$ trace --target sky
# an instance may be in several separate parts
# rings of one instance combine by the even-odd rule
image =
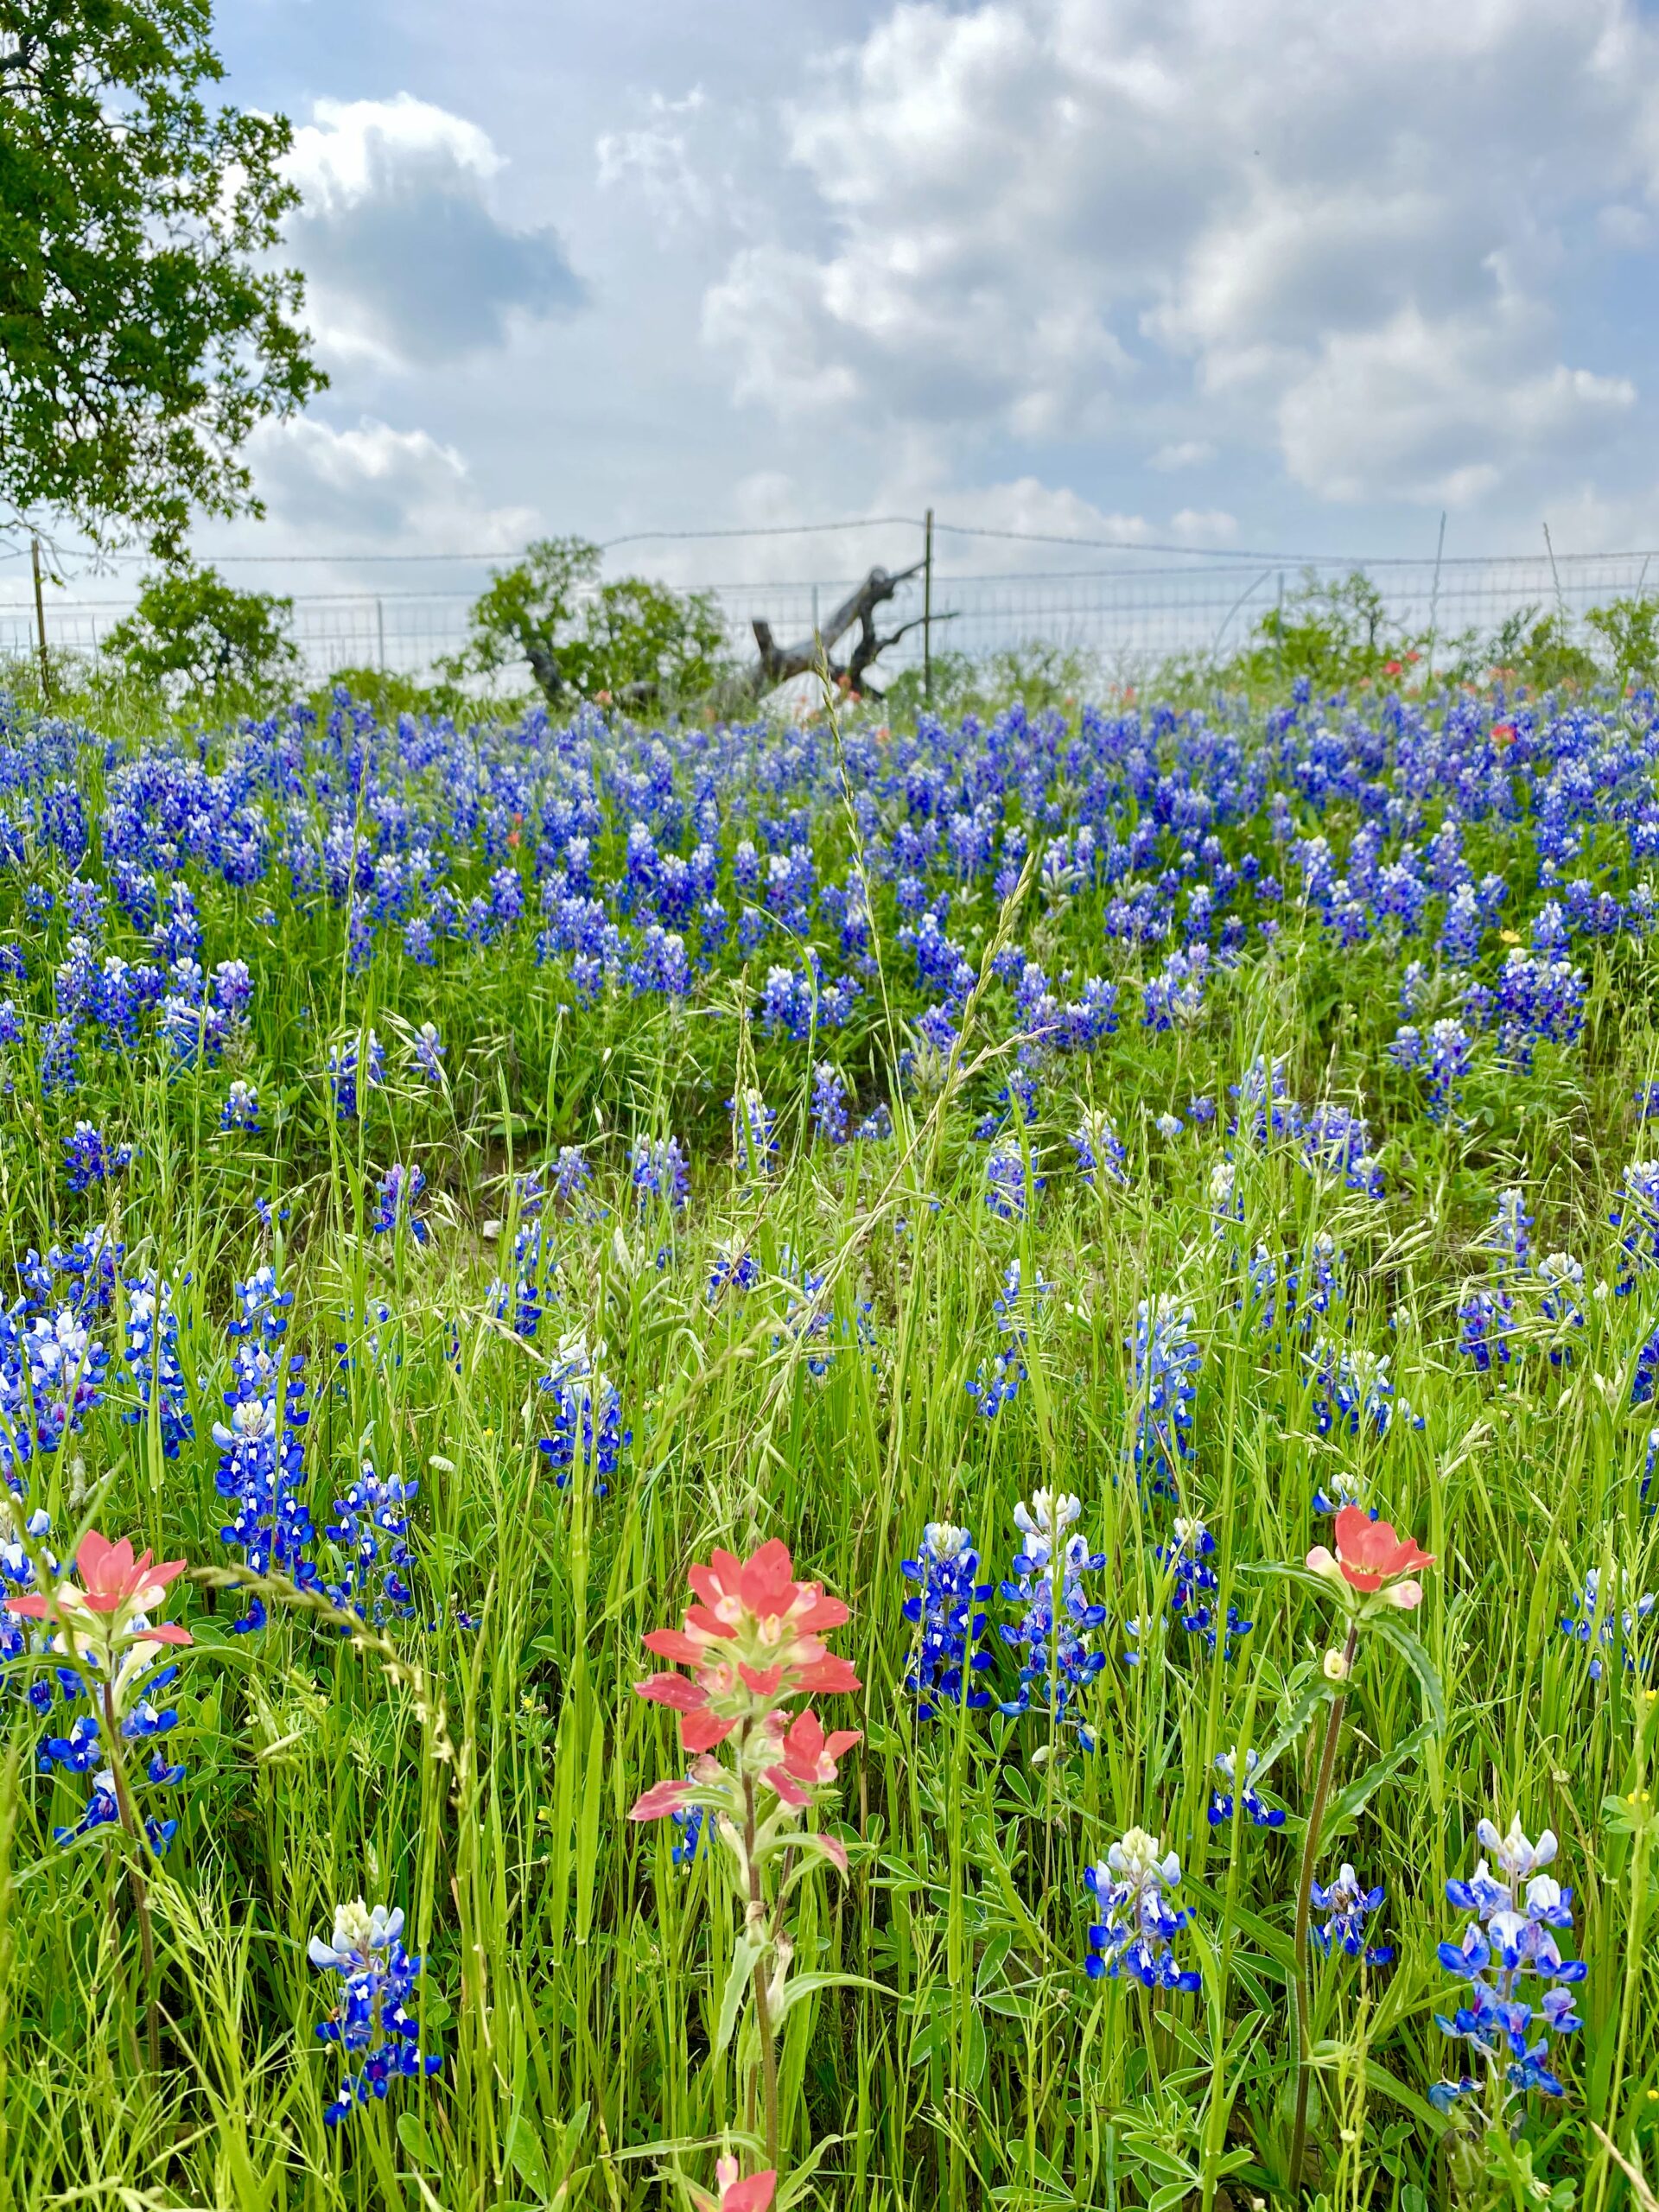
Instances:
[[[198,534],[202,550],[329,556],[283,573],[289,588],[415,571],[352,564],[348,554],[512,552],[531,533],[623,534],[920,514],[987,527],[1206,549],[1432,556],[1444,512],[1448,553],[1559,550],[1659,545],[1659,16],[1615,0],[220,0],[218,35],[232,100],[289,117],[302,207],[287,234],[329,386],[299,420],[259,431],[251,453],[269,519]],[[788,538],[620,548],[613,562],[683,580],[845,572],[907,552],[912,534],[882,524],[807,549]],[[1053,563],[1045,549],[985,543],[974,560]],[[432,563],[422,580],[458,586],[480,571]]]

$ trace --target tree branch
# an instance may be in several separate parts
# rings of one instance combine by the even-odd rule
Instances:
[[[797,677],[816,671],[825,662],[832,683],[846,677],[855,683],[855,664],[861,674],[876,657],[885,641],[877,640],[873,617],[876,607],[892,599],[901,586],[918,573],[925,563],[918,562],[896,575],[875,566],[819,626],[817,631],[789,645],[779,645],[769,621],[757,616],[752,623],[758,658],[747,669],[732,675],[715,689],[715,703],[726,714],[757,705],[770,691]],[[861,635],[851,660],[843,665],[831,658],[831,649],[856,625]]]

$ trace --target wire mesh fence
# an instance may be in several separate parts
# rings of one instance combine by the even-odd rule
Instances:
[[[1448,559],[1182,561],[984,573],[942,559],[934,571],[932,649],[979,655],[1035,642],[1085,653],[1106,669],[1145,667],[1171,655],[1224,655],[1241,645],[1311,574],[1328,583],[1358,570],[1376,586],[1395,625],[1448,639],[1471,632],[1488,636],[1509,616],[1530,609],[1560,612],[1575,627],[1589,608],[1659,588],[1659,553]],[[342,670],[370,669],[426,678],[465,641],[472,593],[388,590],[292,594],[292,628],[309,680],[321,681]],[[735,654],[752,646],[751,623],[764,617],[780,640],[810,635],[858,579],[846,575],[783,582],[709,582]],[[131,609],[132,597],[78,598],[54,592],[46,604],[49,648],[99,660],[113,625]],[[0,606],[0,657],[33,652],[37,641],[32,607]],[[910,581],[879,619],[888,630],[921,613],[922,579]],[[887,675],[920,664],[925,639],[916,626],[882,660]]]

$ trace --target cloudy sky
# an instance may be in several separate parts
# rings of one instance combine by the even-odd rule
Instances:
[[[1567,550],[1659,543],[1659,372],[1650,359],[1659,237],[1659,14],[1615,0],[238,0],[219,12],[231,98],[290,116],[303,208],[289,232],[330,387],[300,423],[259,435],[256,461],[272,518],[260,535],[203,533],[207,549],[493,550],[546,529],[591,534],[918,512],[1018,529],[1222,547],[1431,554],[1443,508],[1450,550],[1539,550],[1543,520]],[[636,556],[664,573],[807,574],[800,548],[774,541],[728,552]]]

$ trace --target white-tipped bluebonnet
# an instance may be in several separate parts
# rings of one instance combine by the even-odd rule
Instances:
[[[443,1080],[444,1045],[436,1026],[429,1021],[422,1024],[413,1038],[411,1050],[411,1063],[427,1083],[435,1087],[441,1087]]]
[[[602,1342],[590,1348],[580,1332],[571,1332],[560,1340],[539,1386],[552,1398],[551,1434],[539,1439],[539,1448],[554,1472],[557,1488],[567,1488],[574,1468],[588,1470],[595,1496],[605,1497],[622,1452],[632,1441],[632,1431],[623,1427],[620,1392],[599,1365],[606,1350]]]
[[[764,1178],[771,1173],[779,1150],[775,1112],[767,1106],[760,1090],[750,1085],[726,1103],[732,1119],[734,1159],[740,1178]]]
[[[137,1387],[137,1404],[124,1414],[124,1420],[134,1425],[148,1423],[153,1408],[164,1458],[173,1459],[194,1433],[185,1376],[178,1357],[179,1324],[171,1283],[151,1274],[126,1280],[125,1362]]]
[[[1499,1193],[1494,1217],[1482,1240],[1483,1247],[1496,1255],[1501,1269],[1523,1275],[1528,1271],[1530,1254],[1529,1230],[1534,1218],[1526,1211],[1524,1193],[1520,1188],[1507,1188]]]
[[[831,1063],[823,1062],[815,1068],[810,1108],[812,1127],[816,1137],[833,1146],[841,1146],[848,1141],[849,1130],[848,1092],[841,1073]]]
[[[1556,1332],[1555,1340],[1548,1347],[1550,1363],[1562,1367],[1572,1365],[1573,1352],[1567,1332],[1585,1328],[1585,1314],[1580,1300],[1584,1281],[1583,1264],[1568,1253],[1558,1252],[1545,1255],[1538,1263],[1537,1276],[1545,1287],[1540,1300],[1540,1314]]]
[[[671,1135],[658,1140],[639,1139],[633,1146],[631,1162],[631,1178],[641,1211],[656,1203],[664,1204],[676,1213],[685,1209],[690,1188],[689,1166],[678,1138]]]
[[[1211,1827],[1230,1824],[1235,1816],[1235,1799],[1246,1819],[1255,1827],[1275,1829],[1283,1827],[1287,1816],[1283,1808],[1268,1807],[1255,1788],[1255,1778],[1261,1767],[1261,1754],[1253,1748],[1243,1755],[1243,1777],[1239,1773],[1241,1760],[1237,1748],[1217,1754],[1213,1763],[1225,1787],[1213,1788],[1206,1815]]]
[[[1193,1334],[1193,1312],[1166,1294],[1138,1305],[1135,1331],[1128,1341],[1133,1353],[1136,1421],[1134,1456],[1136,1468],[1153,1491],[1177,1494],[1179,1471],[1192,1453],[1196,1379],[1202,1363],[1202,1351]]]
[[[330,1048],[328,1071],[336,1118],[344,1121],[358,1119],[361,1105],[361,1092],[385,1085],[385,1052],[376,1033],[371,1029],[362,1039],[353,1033]]]
[[[1052,1287],[1039,1277],[1027,1292],[1023,1285],[1021,1262],[1016,1258],[1008,1263],[1001,1289],[993,1300],[993,1309],[1003,1342],[990,1363],[981,1363],[966,1384],[967,1392],[986,1420],[995,1420],[1004,1406],[1013,1402],[1027,1374],[1024,1353],[1030,1321],[1040,1313]]]
[[[1177,1516],[1173,1520],[1170,1541],[1156,1548],[1154,1556],[1171,1577],[1169,1614],[1190,1635],[1201,1635],[1211,1653],[1219,1646],[1224,1660],[1234,1657],[1236,1640],[1249,1634],[1255,1624],[1230,1603],[1224,1618],[1218,1611],[1219,1579],[1211,1563],[1216,1549],[1214,1535],[1198,1516]]]
[[[1635,1287],[1638,1271],[1659,1268],[1659,1160],[1630,1161],[1624,1171],[1622,1203],[1609,1216],[1613,1225],[1623,1230],[1620,1243],[1624,1256],[1615,1287],[1617,1294],[1625,1295]]]
[[[981,1609],[992,1592],[990,1583],[977,1581],[979,1560],[969,1530],[947,1522],[927,1523],[916,1558],[901,1561],[901,1573],[918,1588],[902,1604],[903,1617],[918,1630],[905,1686],[916,1696],[918,1719],[932,1719],[942,1704],[960,1704],[975,1710],[988,1707],[992,1701],[989,1689],[976,1685],[975,1677],[993,1666],[992,1652],[985,1646],[988,1616]]]
[[[259,1134],[261,1128],[257,1090],[252,1084],[242,1078],[232,1079],[221,1109],[219,1125],[221,1131]]]
[[[1106,1860],[1084,1869],[1084,1884],[1094,1897],[1099,1917],[1088,1928],[1084,1969],[1091,1979],[1131,1977],[1149,1991],[1196,1991],[1202,1986],[1199,1972],[1182,1967],[1173,1948],[1174,1940],[1189,1923],[1190,1912],[1169,1902],[1182,1877],[1179,1858],[1175,1853],[1162,1853],[1160,1839],[1134,1827],[1109,1850]]]
[[[1582,1592],[1568,1599],[1568,1611],[1560,1618],[1560,1632],[1587,1648],[1592,1654],[1588,1672],[1592,1681],[1602,1679],[1605,1652],[1630,1674],[1648,1673],[1651,1663],[1650,1641],[1639,1633],[1654,1612],[1656,1600],[1651,1592],[1643,1592],[1631,1603],[1620,1603],[1618,1569],[1586,1568]]]
[[[405,1228],[419,1245],[428,1243],[429,1228],[416,1210],[427,1185],[424,1173],[418,1166],[407,1166],[396,1163],[387,1169],[378,1187],[375,1210],[369,1224],[372,1235],[392,1235]]]
[[[1394,1948],[1366,1942],[1367,1924],[1385,1901],[1385,1886],[1381,1884],[1368,1889],[1360,1882],[1351,1864],[1344,1862],[1336,1878],[1327,1887],[1313,1881],[1309,1893],[1313,1910],[1328,1916],[1322,1925],[1311,1926],[1309,1932],[1313,1942],[1327,1958],[1337,1949],[1363,1961],[1370,1967],[1379,1967],[1392,1961]]]
[[[1039,1172],[1035,1154],[1028,1156],[1016,1141],[1006,1140],[995,1145],[987,1160],[985,1172],[985,1204],[992,1213],[1004,1220],[1023,1219],[1033,1197],[1045,1187],[1046,1179]]]
[[[1467,1984],[1469,1993],[1451,2018],[1437,2013],[1437,2024],[1502,2075],[1512,2097],[1535,2089],[1556,2097],[1566,2094],[1554,2069],[1549,2038],[1573,2033],[1582,2024],[1573,2010],[1572,1987],[1587,1976],[1583,1961],[1563,1961],[1555,1932],[1572,1928],[1572,1893],[1543,1872],[1556,1858],[1557,1839],[1546,1829],[1534,1846],[1524,1834],[1517,1815],[1506,1836],[1488,1819],[1478,1823],[1478,1841],[1497,1863],[1495,1874],[1483,1856],[1471,1879],[1447,1881],[1446,1898],[1470,1917],[1459,1943],[1440,1942],[1437,1952],[1441,1967]],[[1478,2090],[1479,2082],[1468,2075],[1431,2088],[1431,2100],[1442,2110]],[[1536,1984],[1537,2002],[1529,2002],[1524,1986]]]
[[[1322,1335],[1307,1359],[1307,1383],[1316,1428],[1321,1435],[1357,1435],[1364,1428],[1386,1436],[1394,1418],[1394,1382],[1389,1375],[1389,1354],[1341,1344]],[[1319,1510],[1336,1510],[1333,1506],[1319,1506]]]
[[[334,1605],[378,1627],[391,1615],[407,1619],[415,1612],[414,1599],[405,1570],[410,1566],[408,1509],[416,1494],[417,1482],[378,1475],[370,1457],[362,1458],[358,1477],[334,1503],[334,1518],[323,1531],[339,1561],[337,1572],[322,1579],[322,1586]]]
[[[340,2047],[356,2070],[344,2073],[337,2097],[325,2107],[324,2118],[332,2128],[347,2118],[358,2107],[384,2100],[394,2080],[423,2078],[439,2071],[441,2058],[421,2053],[419,2027],[407,2009],[423,1962],[406,1951],[400,1940],[405,1919],[402,1911],[378,1905],[370,1913],[360,1899],[336,1909],[331,1938],[312,1937],[308,1954],[312,1966],[337,1976],[340,1986],[328,2016],[315,2030],[320,2040]]]
[[[1471,1289],[1458,1308],[1459,1330],[1456,1350],[1472,1362],[1478,1372],[1486,1373],[1509,1363],[1512,1358],[1513,1300],[1509,1291],[1502,1289],[1494,1293],[1478,1287]]]
[[[1106,1554],[1092,1553],[1081,1532],[1067,1535],[1081,1517],[1081,1503],[1076,1497],[1038,1489],[1028,1503],[1017,1505],[1014,1518],[1023,1541],[1011,1564],[1011,1577],[1000,1586],[1002,1599],[1022,1609],[1019,1620],[998,1624],[1003,1642],[1021,1654],[1019,1694],[1001,1708],[1010,1715],[1038,1707],[1063,1720],[1075,1695],[1086,1688],[1104,1667],[1105,1653],[1093,1647],[1092,1634],[1107,1619],[1105,1605],[1088,1597],[1083,1578],[1104,1567]]]
[[[72,1193],[79,1194],[106,1180],[111,1174],[129,1166],[136,1156],[136,1148],[130,1144],[111,1147],[95,1125],[86,1120],[79,1120],[71,1135],[63,1141],[68,1167],[68,1186]]]
[[[1085,1109],[1071,1139],[1076,1154],[1078,1172],[1084,1182],[1100,1188],[1109,1184],[1128,1186],[1127,1153],[1113,1126],[1109,1115],[1102,1108]]]
[[[289,1576],[303,1588],[317,1587],[317,1572],[312,1554],[315,1534],[306,1500],[302,1433],[309,1420],[302,1356],[282,1350],[292,1294],[278,1290],[274,1271],[267,1266],[234,1289],[238,1310],[227,1326],[232,1341],[229,1387],[223,1395],[229,1421],[214,1423],[212,1434],[221,1452],[214,1479],[218,1495],[231,1509],[231,1518],[219,1532],[221,1542],[241,1553],[246,1567],[257,1575],[274,1571]],[[255,1597],[237,1629],[261,1628],[267,1616],[263,1600]]]

